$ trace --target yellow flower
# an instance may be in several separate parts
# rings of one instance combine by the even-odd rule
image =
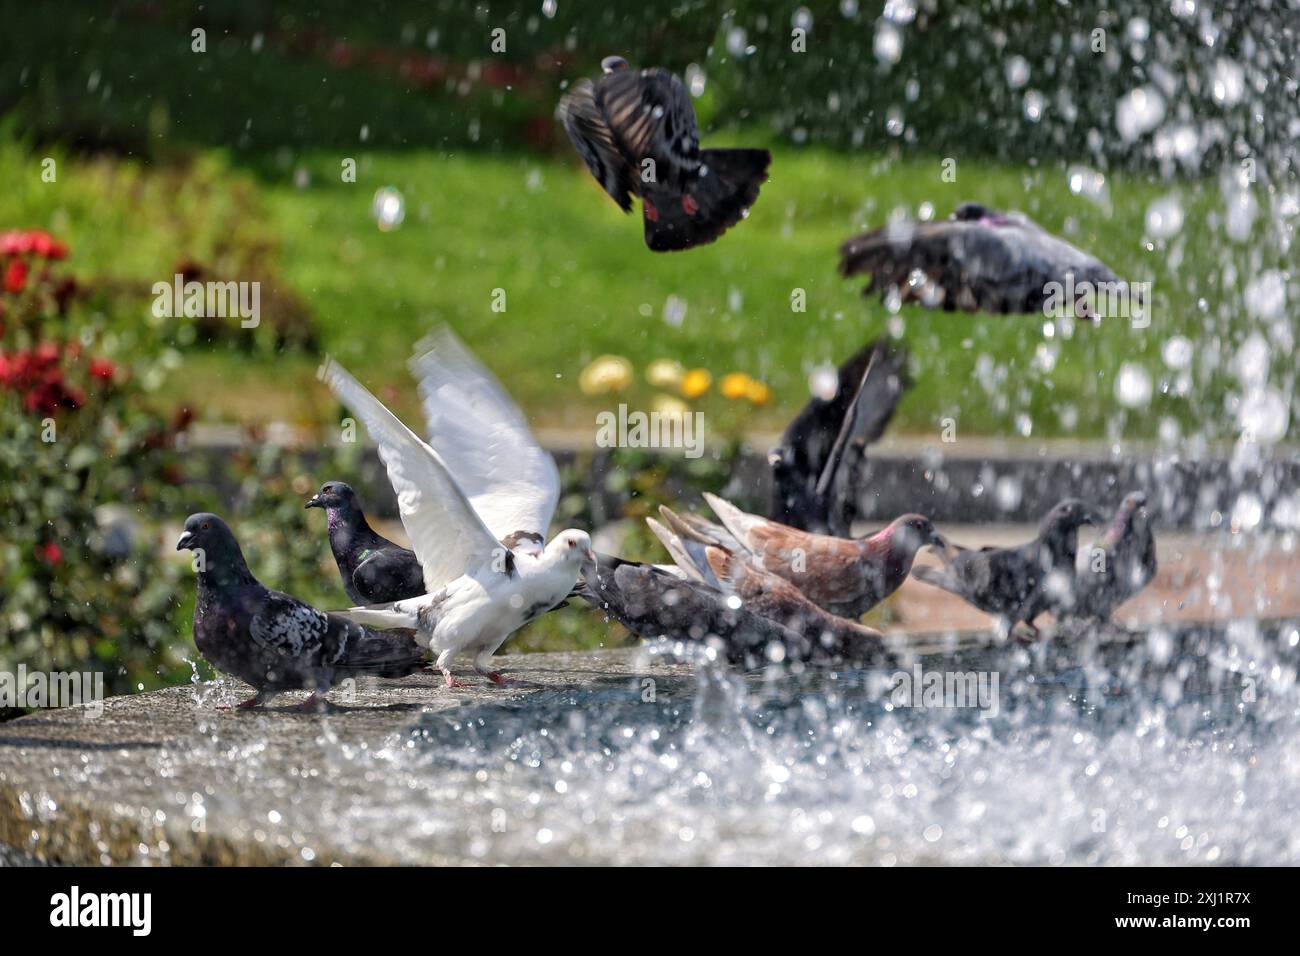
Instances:
[[[669,359],[657,359],[649,364],[645,373],[646,381],[657,388],[676,389],[680,387],[685,373],[683,366],[677,361]]]
[[[631,363],[621,356],[603,355],[596,358],[583,369],[578,380],[581,391],[589,396],[624,390],[632,383],[633,371]]]
[[[757,384],[750,376],[742,372],[732,372],[724,376],[720,383],[720,391],[726,399],[734,400],[746,397],[753,386]]]
[[[700,397],[708,391],[712,382],[712,377],[708,370],[701,368],[695,368],[686,373],[681,383],[680,389],[683,396],[689,399],[694,399]]]
[[[756,405],[765,405],[771,400],[771,391],[768,385],[755,380],[751,380],[746,396],[750,402]]]
[[[689,406],[679,398],[665,394],[656,394],[651,401],[651,411],[666,416],[680,418],[690,414]]]

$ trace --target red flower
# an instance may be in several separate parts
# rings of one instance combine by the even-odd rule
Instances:
[[[12,230],[0,235],[0,255],[7,256],[24,254],[30,250],[30,243],[27,232]]]
[[[17,294],[22,292],[26,285],[29,269],[27,261],[22,259],[12,259],[5,270],[4,283],[4,288],[6,292]]]
[[[106,381],[111,381],[115,375],[116,367],[110,360],[99,357],[91,359],[88,367],[89,373],[92,377]]]
[[[60,547],[55,542],[51,541],[38,548],[38,553],[48,564],[58,564],[62,559],[63,553]]]
[[[69,251],[67,245],[53,238],[49,233],[42,230],[11,230],[0,235],[0,256],[20,256],[29,253],[48,259],[64,259]]]

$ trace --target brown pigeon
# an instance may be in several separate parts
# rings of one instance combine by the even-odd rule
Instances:
[[[594,81],[581,79],[561,101],[557,113],[571,141],[597,181],[625,212],[631,212],[633,195],[642,198],[646,244],[654,251],[675,251],[711,242],[748,214],[766,177],[771,158],[769,151],[756,149],[700,149],[695,113],[688,93],[678,77],[660,68],[633,70],[624,58],[610,55],[602,63],[603,75]]]
[[[778,576],[753,565],[750,561],[700,534],[668,508],[660,506],[665,525],[650,517],[646,521],[678,565],[693,580],[700,581],[732,597],[737,605],[777,623],[803,636],[810,643],[808,660],[864,662],[878,660],[887,653],[885,638],[880,632],[826,612],[811,601],[796,587]]]
[[[809,533],[745,512],[717,496],[705,493],[704,497],[721,520],[725,530],[695,515],[680,518],[700,534],[751,558],[751,563],[794,584],[804,595],[826,611],[855,620],[892,594],[907,578],[918,550],[925,546],[947,548],[947,543],[927,517],[912,513],[898,517],[885,528],[865,538],[853,539]]]

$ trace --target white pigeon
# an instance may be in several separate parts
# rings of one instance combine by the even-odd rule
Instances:
[[[522,412],[503,387],[446,325],[419,342],[408,366],[417,381],[431,444],[438,452],[490,532],[517,552],[541,550],[545,542],[543,535],[559,500],[560,477],[553,457],[536,440]]]
[[[361,419],[375,442],[397,497],[401,519],[423,571],[426,594],[384,605],[352,608],[340,614],[359,623],[381,629],[413,628],[419,644],[431,650],[448,686],[465,686],[454,678],[449,665],[456,653],[472,652],[475,671],[498,684],[512,683],[488,666],[491,656],[514,631],[562,602],[572,590],[582,569],[594,566],[595,557],[586,531],[566,529],[541,548],[558,496],[558,472],[538,480],[503,478],[496,491],[481,491],[473,504],[441,454],[408,428],[341,366],[328,357],[319,374],[339,400]],[[467,467],[466,482],[486,488],[486,472]],[[501,457],[493,465],[507,474],[517,463]],[[453,457],[464,458],[463,449],[449,441]],[[513,546],[523,540],[529,547]]]

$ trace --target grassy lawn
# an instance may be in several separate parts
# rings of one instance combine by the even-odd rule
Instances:
[[[339,153],[305,153],[285,176],[265,178],[232,170],[212,152],[183,172],[112,160],[64,160],[58,184],[41,184],[34,155],[10,145],[0,149],[0,175],[18,187],[0,195],[0,223],[50,226],[71,240],[77,270],[141,288],[140,312],[147,319],[147,286],[170,276],[178,259],[230,260],[232,247],[252,248],[310,308],[321,344],[376,387],[397,386],[389,395],[407,413],[416,409],[402,366],[413,344],[434,322],[447,321],[479,352],[540,424],[592,429],[593,414],[613,401],[581,395],[576,376],[591,358],[608,351],[631,359],[639,374],[627,400],[646,403],[654,392],[639,376],[650,360],[668,357],[714,374],[743,369],[773,387],[772,405],[753,412],[710,394],[700,401],[715,434],[736,427],[777,428],[806,398],[808,373],[892,326],[912,348],[916,383],[901,411],[900,430],[931,434],[946,415],[957,419],[959,433],[1058,435],[1152,437],[1161,419],[1221,421],[1225,384],[1207,363],[1187,395],[1166,394],[1160,346],[1175,333],[1196,341],[1240,336],[1244,321],[1213,304],[1222,261],[1242,254],[1210,244],[1212,201],[1200,184],[1166,185],[1111,180],[1109,212],[1068,191],[1064,170],[964,163],[955,184],[941,183],[939,158],[860,156],[782,149],[750,218],[712,246],[677,254],[651,254],[642,244],[639,218],[623,216],[576,163],[531,156],[447,155],[431,151],[358,154],[358,182],[341,182]],[[836,274],[836,247],[856,230],[883,222],[893,209],[931,203],[940,217],[972,196],[992,205],[1021,209],[1110,263],[1123,278],[1155,280],[1155,314],[1151,328],[1137,331],[1118,321],[1076,330],[1072,339],[1044,340],[1042,318],[971,316],[906,308],[896,316]],[[191,346],[162,393],[214,420],[327,421],[335,409],[313,379],[314,353]],[[1146,245],[1142,220],[1151,201],[1177,192],[1186,214],[1176,274],[1164,244]],[[1115,400],[1114,376],[1124,361],[1142,365],[1157,386],[1149,407],[1126,410]],[[395,186],[405,196],[406,220],[396,231],[380,232],[370,214],[372,196],[379,186]],[[806,290],[807,312],[793,313],[789,298],[796,287]],[[672,297],[686,305],[677,325],[664,318]],[[506,312],[492,312],[493,289],[505,290]]]

